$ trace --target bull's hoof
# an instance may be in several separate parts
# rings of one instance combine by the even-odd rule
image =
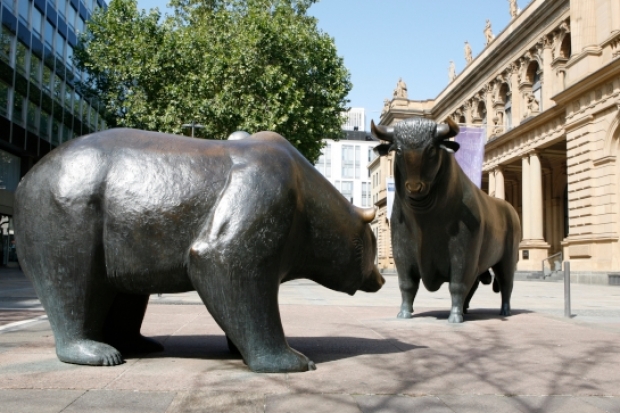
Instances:
[[[409,319],[413,317],[413,312],[405,311],[406,310],[402,310],[398,313],[397,318],[405,319]]]
[[[121,353],[113,347],[107,344],[90,340],[76,340],[64,345],[57,345],[57,355],[60,360],[66,363],[85,365],[97,365],[110,366],[119,365],[124,362]]]
[[[503,304],[500,310],[500,316],[511,316],[511,310],[509,305],[507,304]]]
[[[448,320],[449,323],[463,323],[463,315],[461,314],[455,313],[451,313]]]

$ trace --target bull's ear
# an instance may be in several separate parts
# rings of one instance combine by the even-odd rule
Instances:
[[[445,141],[442,141],[441,146],[446,147],[446,148],[452,150],[450,151],[456,152],[459,150],[460,146],[460,144],[454,141],[447,140],[443,140]]]
[[[381,144],[373,148],[373,151],[380,156],[384,156],[388,155],[391,145],[389,144]]]

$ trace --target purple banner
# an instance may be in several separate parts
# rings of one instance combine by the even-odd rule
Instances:
[[[484,156],[484,150],[486,135],[484,127],[464,126],[460,126],[460,133],[456,136],[455,141],[460,144],[460,148],[455,154],[455,159],[472,182],[480,188],[482,180],[482,167]]]

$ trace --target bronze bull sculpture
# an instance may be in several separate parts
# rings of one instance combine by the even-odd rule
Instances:
[[[276,133],[262,132],[249,137],[237,134],[234,141],[212,141],[127,129],[112,129],[67,142],[39,161],[20,183],[16,193],[15,232],[22,268],[31,281],[48,315],[55,338],[57,356],[63,362],[94,365],[116,365],[123,362],[121,352],[146,352],[163,350],[162,345],[139,334],[150,294],[197,290],[206,307],[229,339],[230,350],[238,350],[251,370],[259,372],[293,372],[314,369],[314,364],[306,356],[290,348],[284,336],[278,305],[279,283],[298,278],[309,278],[329,288],[353,295],[358,290],[376,292],[385,281],[374,264],[376,241],[368,223],[374,218],[374,210],[360,210],[349,203],[294,147]]]
[[[395,196],[391,218],[391,235],[394,258],[397,269],[402,300],[398,318],[412,318],[413,304],[421,279],[428,291],[437,291],[444,282],[448,282],[452,301],[449,322],[460,323],[480,280],[487,283],[491,280],[488,269],[492,268],[495,275],[494,287],[500,291],[502,301],[500,315],[510,316],[510,302],[521,234],[519,218],[513,207],[506,201],[490,197],[471,182],[455,160],[454,154],[459,148],[459,144],[448,139],[458,134],[459,127],[449,118],[445,124],[438,125],[433,121],[424,118],[414,117],[398,123],[393,127],[371,125],[373,134],[388,144],[380,144],[376,149],[380,155],[387,155],[389,151],[395,151],[394,164]]]

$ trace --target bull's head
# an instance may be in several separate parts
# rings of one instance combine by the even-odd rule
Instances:
[[[420,207],[429,206],[428,195],[437,176],[447,158],[459,149],[459,144],[448,139],[458,134],[460,127],[450,118],[446,118],[446,123],[438,124],[431,120],[419,117],[413,117],[398,123],[393,127],[377,126],[372,121],[371,126],[372,133],[378,138],[387,142],[376,147],[375,151],[381,156],[385,156],[391,151],[395,151],[394,175],[397,193],[413,207]]]

